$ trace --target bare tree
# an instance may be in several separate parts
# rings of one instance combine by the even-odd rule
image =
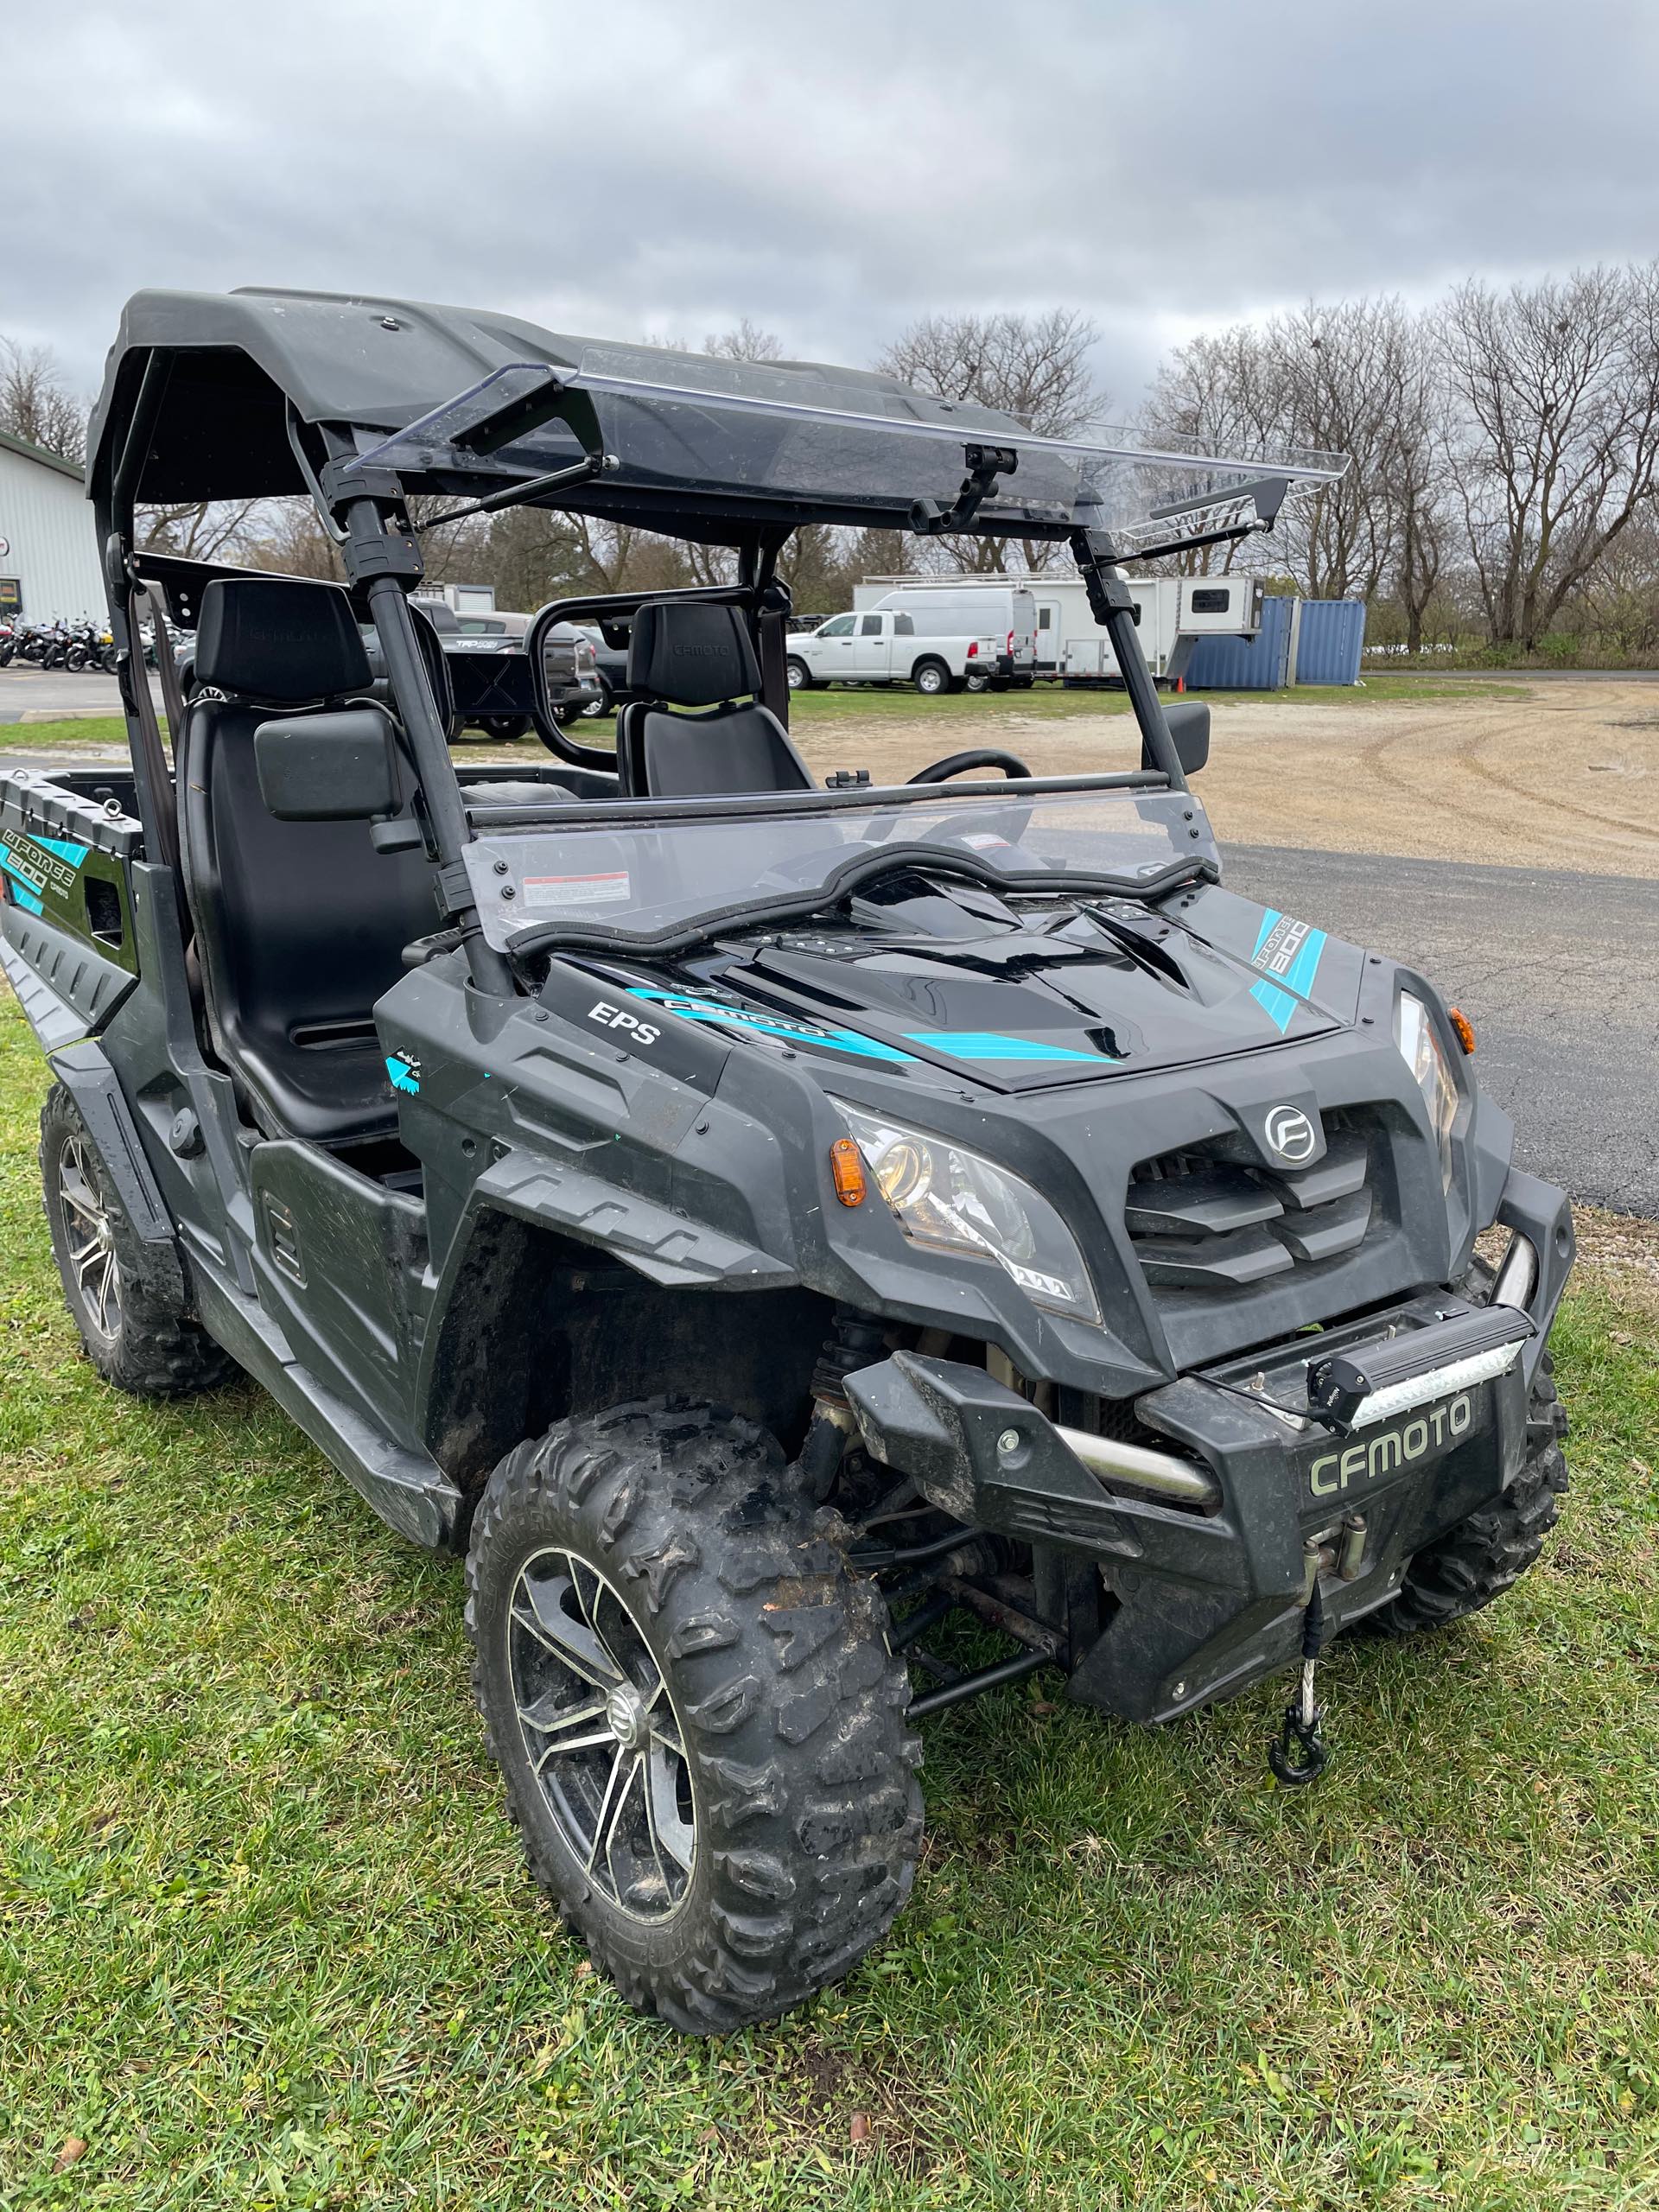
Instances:
[[[1441,586],[1452,534],[1452,499],[1445,463],[1447,414],[1431,320],[1418,315],[1403,324],[1391,357],[1391,429],[1382,455],[1394,537],[1393,589],[1404,619],[1406,647],[1414,656],[1422,650],[1426,623]]]
[[[1271,546],[1224,551],[1218,563],[1268,559],[1287,567],[1308,597],[1375,596],[1396,564],[1401,403],[1414,341],[1414,321],[1396,299],[1382,298],[1306,306],[1293,314],[1197,339],[1179,348],[1159,372],[1143,423],[1154,435],[1194,439],[1205,450],[1252,461],[1301,448],[1351,455],[1351,467],[1338,482],[1287,505]]]
[[[1441,359],[1459,415],[1450,445],[1456,492],[1492,639],[1530,650],[1653,495],[1659,458],[1659,264],[1624,270],[1595,269],[1499,292],[1476,280],[1457,288],[1443,311]]]
[[[135,517],[137,542],[145,550],[203,562],[238,558],[246,551],[258,501],[246,500],[219,502],[207,501],[141,507]]]
[[[1100,334],[1095,323],[1075,310],[1056,308],[1033,317],[1009,312],[925,317],[913,324],[877,358],[877,368],[923,391],[957,402],[969,401],[1014,415],[1037,435],[1061,438],[1075,435],[1103,412],[1106,401],[1094,378],[1090,356]],[[1008,540],[963,535],[942,541],[956,566],[999,573],[1007,568]],[[1046,566],[1056,549],[1044,541],[1020,541],[1026,567],[1035,569]]]
[[[746,315],[734,329],[706,337],[703,350],[706,354],[734,361],[760,363],[780,361],[785,354],[782,342],[776,335],[756,327]]]
[[[47,346],[28,347],[0,335],[0,429],[80,466],[85,466],[88,410],[70,392],[56,359]]]

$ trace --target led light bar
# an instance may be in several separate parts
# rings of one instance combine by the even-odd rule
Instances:
[[[1503,1374],[1513,1365],[1522,1344],[1536,1332],[1529,1316],[1514,1307],[1489,1306],[1309,1363],[1307,1395],[1311,1412],[1343,1430],[1370,1426]]]
[[[1367,1427],[1446,1395],[1452,1395],[1508,1371],[1517,1359],[1522,1346],[1518,1342],[1491,1348],[1374,1392],[1363,1400],[1348,1421],[1351,1430]]]

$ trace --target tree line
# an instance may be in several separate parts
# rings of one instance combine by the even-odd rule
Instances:
[[[1381,296],[1320,303],[1191,339],[1161,363],[1130,425],[1147,437],[1189,437],[1243,454],[1294,447],[1349,454],[1353,463],[1339,484],[1287,509],[1274,536],[1198,556],[1216,565],[1263,561],[1306,596],[1365,598],[1372,641],[1410,651],[1484,645],[1497,655],[1643,659],[1659,651],[1659,263],[1592,269],[1502,288],[1471,278],[1425,307]],[[1045,435],[1074,436],[1112,413],[1091,366],[1100,332],[1084,314],[1058,308],[1044,314],[934,315],[914,322],[872,365],[929,392],[1008,410]],[[493,583],[499,604],[527,609],[556,596],[725,580],[729,556],[584,517],[524,508],[446,526],[442,500],[418,514],[433,577]],[[857,578],[943,564],[995,571],[1038,569],[1066,556],[1042,542],[916,539],[906,533],[813,528],[798,531],[782,566],[800,609],[827,613],[848,602]],[[152,510],[150,542],[167,550],[317,575],[335,574],[333,547],[305,503],[267,501]],[[79,461],[86,418],[47,352],[0,340],[0,427]],[[705,340],[705,352],[736,360],[781,360],[780,340],[747,321]]]

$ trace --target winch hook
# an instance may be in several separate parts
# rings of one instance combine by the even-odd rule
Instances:
[[[1314,1668],[1324,1638],[1324,1611],[1322,1597],[1316,1572],[1304,1618],[1300,1690],[1297,1700],[1286,1709],[1279,1737],[1269,1745],[1268,1758],[1271,1772],[1283,1787],[1302,1787],[1315,1782],[1326,1766],[1330,1755],[1322,1733],[1323,1713],[1314,1697]]]

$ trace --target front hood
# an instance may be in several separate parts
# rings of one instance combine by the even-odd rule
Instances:
[[[1246,1053],[1320,1034],[1354,1019],[1363,955],[1306,925],[1211,887],[1173,893],[1160,907],[1125,899],[1001,896],[981,887],[912,873],[882,887],[879,899],[855,898],[836,918],[810,928],[738,934],[709,955],[607,976],[650,1007],[652,1019],[703,1025],[766,1050],[800,1051],[828,1060],[880,1062],[886,1071],[936,1083],[940,1071],[1004,1093],[1076,1084]]]

